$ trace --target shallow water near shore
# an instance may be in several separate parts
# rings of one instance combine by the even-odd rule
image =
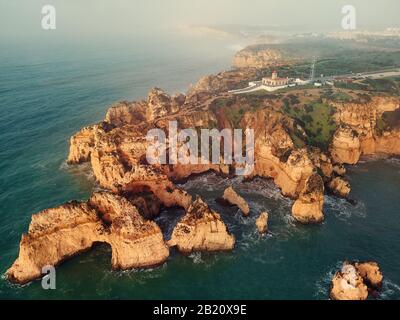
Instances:
[[[173,250],[169,259],[164,265],[154,269],[117,272],[111,270],[109,246],[103,245],[63,263],[57,270],[57,290],[42,290],[39,280],[24,286],[10,285],[3,277],[0,281],[0,298],[35,299],[118,299],[327,299],[331,276],[345,259],[372,260],[379,262],[385,278],[380,299],[400,299],[400,222],[400,159],[370,159],[348,168],[348,177],[352,186],[351,197],[357,201],[356,206],[332,196],[325,196],[325,223],[314,226],[303,226],[294,222],[290,215],[291,200],[283,197],[272,181],[263,179],[245,182],[238,178],[230,180],[211,174],[201,175],[181,185],[193,195],[200,194],[212,208],[219,212],[238,242],[232,252],[214,254],[200,253],[183,256]],[[31,214],[72,199],[87,199],[93,188],[93,180],[84,166],[69,167],[64,164],[67,155],[69,137],[82,127],[102,119],[108,106],[116,100],[143,98],[152,86],[159,86],[171,91],[183,91],[201,75],[227,68],[233,53],[227,47],[205,46],[188,48],[188,44],[164,42],[158,39],[156,43],[145,43],[140,49],[99,51],[90,49],[83,52],[73,47],[45,57],[42,52],[31,51],[21,56],[8,53],[0,61],[0,141],[2,147],[0,153],[0,213],[2,220],[0,227],[0,273],[4,273],[17,256],[21,234],[27,230]],[[215,200],[230,183],[248,201],[251,209],[250,217],[244,218],[235,208],[219,206]],[[165,210],[157,220],[167,238],[182,214],[183,210]],[[269,234],[260,237],[255,228],[255,220],[262,211],[270,212]],[[156,44],[162,51],[154,54]]]

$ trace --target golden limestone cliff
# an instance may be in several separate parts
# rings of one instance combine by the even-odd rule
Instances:
[[[317,174],[313,174],[307,179],[304,187],[300,194],[299,198],[295,202],[292,208],[292,213],[294,218],[298,221],[302,223],[318,223],[324,220],[323,210],[322,212],[324,201],[324,185],[321,177]]]
[[[96,243],[108,243],[112,250],[112,268],[117,269],[140,268],[155,266],[163,263],[169,257],[169,250],[164,242],[162,233],[156,223],[144,220],[140,215],[137,210],[127,199],[113,194],[103,192],[94,194],[87,202],[70,202],[55,208],[45,210],[32,216],[28,233],[22,236],[18,258],[6,273],[9,280],[18,283],[26,283],[41,276],[43,267],[49,265],[55,266],[67,259],[89,249]]]
[[[399,98],[385,97],[372,97],[370,102],[366,103],[340,103],[335,104],[336,111],[335,115],[335,119],[339,127],[333,138],[330,148],[331,157],[335,163],[356,164],[362,155],[382,154],[389,155],[400,155],[400,128],[385,128],[381,131],[379,126],[382,116],[385,112],[392,112],[399,109],[400,103]]]
[[[367,300],[369,293],[380,289],[382,285],[383,276],[380,270],[379,265],[375,262],[365,262],[361,263],[355,262],[345,262],[342,267],[341,271],[337,272],[333,277],[332,282],[330,296],[332,300]]]
[[[235,242],[234,236],[230,234],[226,226],[221,219],[220,215],[209,208],[209,207],[201,198],[197,198],[191,205],[184,216],[174,228],[171,238],[168,242],[169,247],[176,246],[180,252],[187,254],[196,251],[223,251],[233,249]]]

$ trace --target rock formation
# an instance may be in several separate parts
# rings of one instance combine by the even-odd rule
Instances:
[[[209,208],[209,207],[201,198],[197,198],[190,206],[184,216],[174,228],[171,238],[168,242],[169,247],[176,246],[180,252],[187,254],[197,251],[219,251],[232,250],[234,246],[235,240],[234,236],[230,234],[226,226],[222,220],[219,214]]]
[[[341,197],[342,197],[346,198],[349,194],[351,190],[350,185],[347,181],[340,177],[334,177],[329,184],[329,188],[331,189],[333,193]]]
[[[323,182],[320,176],[316,174],[309,177],[300,196],[295,202],[292,208],[292,214],[295,219],[299,222],[304,223],[317,223],[323,221],[324,217],[322,209],[324,201],[324,187]]]
[[[332,280],[332,286],[330,294],[331,299],[336,300],[366,300],[368,296],[368,288],[364,283],[362,278],[357,271],[355,267],[352,264],[346,263],[343,266],[341,271],[335,274]]]
[[[379,265],[375,262],[366,262],[362,263],[355,263],[354,265],[357,271],[363,279],[365,284],[370,288],[375,289],[380,289],[382,285],[383,276],[380,270]]]
[[[400,154],[400,128],[384,129],[382,133],[378,129],[382,116],[386,112],[392,112],[399,109],[400,105],[400,99],[391,97],[372,97],[370,102],[366,103],[337,103],[334,105],[336,110],[334,117],[339,126],[338,130],[335,134],[330,148],[330,152],[335,163],[340,163],[353,164],[357,163],[361,155],[381,154],[392,155],[396,155]]]
[[[224,200],[233,205],[236,205],[242,212],[244,216],[248,216],[250,211],[249,207],[247,203],[241,196],[236,193],[232,187],[228,187],[224,192],[223,197]]]
[[[268,218],[269,216],[267,212],[262,212],[258,218],[257,217],[256,223],[257,229],[260,234],[263,234],[267,232],[268,230]]]
[[[342,270],[333,276],[330,297],[335,300],[367,300],[369,292],[381,288],[383,277],[378,265],[376,262],[353,263],[349,262],[345,262],[343,265]]]
[[[18,258],[6,273],[9,280],[18,283],[25,283],[40,277],[44,266],[51,265],[55,266],[67,259],[91,248],[95,243],[102,242],[110,244],[112,251],[112,268],[117,269],[140,268],[155,266],[162,263],[169,257],[169,251],[164,242],[160,228],[153,222],[144,220],[133,205],[127,199],[108,193],[96,193],[86,202],[70,202],[55,208],[45,210],[32,216],[32,220],[30,224],[28,233],[22,236]]]

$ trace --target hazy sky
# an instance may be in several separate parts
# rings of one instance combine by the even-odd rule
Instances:
[[[42,31],[40,26],[41,16],[41,7],[45,4],[51,4],[55,6],[57,11],[57,33],[68,37],[101,36],[121,36],[139,33],[147,34],[165,30],[171,30],[180,25],[216,25],[221,24],[301,26],[316,30],[339,29],[342,15],[341,7],[346,4],[353,4],[357,10],[357,20],[359,28],[399,26],[398,17],[400,10],[400,0],[265,0],[112,0],[0,0],[0,38],[14,38],[33,37],[39,35]]]

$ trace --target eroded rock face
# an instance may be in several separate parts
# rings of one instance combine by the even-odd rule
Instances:
[[[241,124],[243,128],[253,128],[255,137],[255,163],[252,175],[261,177],[272,178],[278,187],[281,188],[283,194],[290,197],[297,198],[305,185],[305,181],[315,172],[315,167],[306,148],[296,149],[290,136],[286,128],[294,125],[292,121],[280,113],[270,109],[261,109],[254,113],[245,113]]]
[[[366,300],[368,296],[368,288],[364,283],[362,278],[359,274],[356,269],[353,265],[349,263],[345,263],[343,266],[341,271],[336,273],[332,281],[332,286],[330,294],[331,299],[336,300]]]
[[[331,189],[333,193],[341,197],[346,198],[349,194],[351,190],[349,182],[340,177],[334,177],[329,184],[329,188]]]
[[[98,128],[98,125],[92,125],[94,126],[89,126],[82,129],[77,133],[71,137],[70,142],[70,149],[68,157],[67,162],[71,164],[77,164],[83,162],[89,161],[91,152],[94,146],[94,142],[95,132]]]
[[[358,133],[349,127],[340,127],[336,132],[333,138],[331,149],[331,155],[334,162],[337,163],[355,164],[359,161],[361,154],[361,143],[359,138]]]
[[[340,126],[334,136],[330,149],[333,161],[339,163],[353,164],[357,163],[361,155],[381,154],[392,155],[396,155],[400,154],[400,128],[378,132],[378,123],[384,112],[397,110],[400,106],[400,102],[398,98],[388,97],[373,97],[369,103],[349,103],[333,104],[337,111],[334,116],[336,121]]]
[[[136,208],[126,199],[122,197],[108,193],[95,193],[89,200],[89,205],[95,208],[99,214],[102,222],[109,226],[107,237],[103,240],[110,244],[112,249],[112,265],[114,269],[121,269],[140,268],[156,266],[166,261],[169,255],[169,250],[164,241],[161,230],[155,222],[146,220],[141,216]]]
[[[173,181],[180,181],[194,175],[212,170],[227,176],[233,168],[225,164],[157,165],[147,165],[146,153],[149,145],[145,135],[148,130],[157,127],[165,130],[170,120],[177,120],[181,128],[190,127],[206,127],[211,123],[231,126],[223,114],[212,108],[212,96],[208,91],[205,98],[196,98],[203,93],[198,86],[189,96],[169,96],[159,89],[152,90],[147,101],[132,103],[122,103],[111,108],[107,114],[106,120],[111,122],[112,130],[98,126],[89,131],[76,134],[70,150],[70,163],[77,163],[84,160],[90,161],[94,176],[101,187],[116,193],[131,192],[152,192],[167,208],[177,205],[187,209],[192,200],[190,196],[175,186]],[[326,156],[318,152],[309,153],[307,149],[295,149],[287,130],[295,125],[293,120],[269,107],[253,112],[246,112],[240,124],[243,129],[252,128],[255,133],[255,165],[252,175],[274,179],[284,195],[294,198],[298,198],[307,180],[318,166],[326,175],[331,175],[331,164]],[[179,111],[171,116],[171,106],[179,104]],[[135,122],[134,117],[147,120],[140,123]],[[149,109],[154,111],[158,115],[148,116]],[[241,97],[235,103],[247,103]],[[231,78],[217,75],[226,81]]]
[[[366,300],[370,291],[376,290],[381,288],[383,277],[377,262],[369,262],[357,263],[345,262],[341,271],[336,273],[333,278],[330,296],[335,300]]]
[[[342,165],[341,165],[338,164],[333,166],[333,170],[336,174],[340,176],[344,176],[346,173],[346,168]]]
[[[171,238],[168,242],[169,247],[176,246],[180,252],[187,254],[197,251],[221,251],[232,250],[234,246],[235,240],[234,236],[230,234],[226,226],[222,220],[219,214],[209,208],[207,204],[200,198],[197,198],[190,206],[184,216],[174,228]]]
[[[295,219],[299,222],[304,223],[318,223],[324,221],[324,215],[322,210],[324,201],[324,187],[322,179],[318,174],[314,174],[307,179],[304,189],[300,195],[300,196],[295,202],[292,208],[292,214]]]
[[[268,230],[268,218],[269,216],[267,212],[262,212],[258,218],[257,218],[256,222],[256,226],[259,233],[262,234],[266,233]]]
[[[363,279],[367,286],[373,289],[380,289],[382,285],[383,276],[379,266],[376,262],[366,262],[362,263],[355,263],[354,265],[356,269]]]
[[[239,195],[236,192],[232,187],[228,187],[224,192],[223,197],[224,200],[233,205],[236,205],[242,212],[244,216],[248,216],[250,211],[249,207],[246,201]]]
[[[112,266],[117,269],[140,268],[154,266],[162,263],[169,257],[169,251],[164,242],[161,230],[154,222],[144,220],[133,205],[127,199],[108,193],[95,193],[88,201],[82,203],[74,201],[55,208],[45,210],[33,215],[28,233],[22,236],[18,258],[6,273],[9,280],[18,283],[25,283],[40,277],[42,268],[47,265],[55,266],[67,259],[91,248],[95,242],[104,242],[110,244],[112,251]]]

